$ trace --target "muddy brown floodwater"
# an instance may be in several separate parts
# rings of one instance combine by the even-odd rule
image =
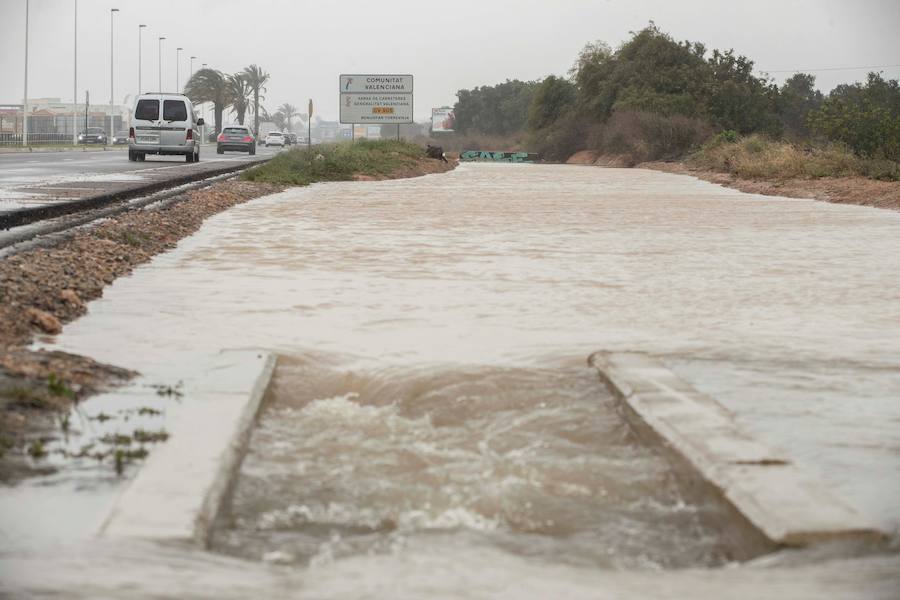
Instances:
[[[615,402],[583,360],[539,367],[414,367],[350,373],[324,370],[316,359],[281,361],[267,407],[257,427],[228,511],[219,522],[212,547],[245,558],[308,565],[358,555],[425,547],[445,550],[449,560],[482,545],[532,559],[604,568],[655,568],[721,565],[733,556],[715,528],[716,510],[686,502],[666,461],[636,441],[618,414]]]
[[[647,171],[564,166],[476,164],[413,180],[315,185],[254,200],[211,218],[198,233],[109,287],[83,318],[67,326],[52,346],[139,371],[150,381],[191,383],[191,365],[224,348],[263,347],[283,357],[230,504],[216,532],[215,548],[248,560],[291,564],[315,597],[340,597],[350,581],[386,592],[394,580],[416,581],[446,597],[479,597],[456,569],[484,567],[481,583],[540,580],[550,595],[589,597],[601,570],[719,565],[733,556],[703,505],[687,501],[659,453],[635,442],[584,359],[595,350],[650,352],[702,391],[720,399],[747,428],[788,453],[888,531],[900,526],[900,402],[900,214],[868,208],[749,195],[683,176]]]

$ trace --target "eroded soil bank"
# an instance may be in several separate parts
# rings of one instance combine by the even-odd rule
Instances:
[[[101,296],[105,287],[155,256],[174,248],[178,241],[196,232],[206,218],[252,199],[282,191],[286,185],[230,180],[187,193],[166,204],[128,212],[71,231],[50,241],[14,253],[0,260],[0,481],[8,481],[33,471],[39,466],[44,439],[59,433],[58,417],[75,403],[102,389],[124,382],[135,373],[111,365],[101,364],[82,356],[29,349],[31,342],[59,332],[64,324],[86,313],[86,303]],[[413,165],[404,167],[391,175],[396,178],[412,177],[449,170],[454,165],[424,158]]]
[[[646,168],[671,173],[690,175],[709,182],[722,185],[748,193],[806,199],[813,199],[833,203],[858,205],[900,211],[900,182],[880,181],[862,177],[829,177],[814,179],[759,180],[744,179],[731,174],[693,168],[683,162],[649,162],[636,165],[640,168]]]
[[[745,179],[732,174],[698,168],[684,161],[632,163],[626,157],[613,155],[600,155],[591,151],[581,151],[568,158],[567,164],[625,168],[631,167],[649,169],[670,173],[691,175],[700,179],[748,193],[804,199],[813,199],[826,202],[867,206],[900,211],[900,183],[870,179],[865,177],[824,177],[816,179],[793,178],[767,180]]]

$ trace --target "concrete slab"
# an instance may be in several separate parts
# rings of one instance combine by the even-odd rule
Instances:
[[[267,352],[254,350],[222,351],[191,384],[191,391],[179,413],[177,421],[170,426],[168,441],[153,451],[136,476],[119,497],[101,531],[101,535],[112,538],[135,538],[190,543],[205,547],[211,525],[226,494],[230,481],[240,462],[248,436],[275,366],[275,356]]]
[[[589,363],[597,369],[612,391],[624,405],[638,432],[650,436],[672,449],[694,474],[711,487],[770,543],[785,546],[801,546],[837,538],[856,538],[879,539],[886,536],[856,509],[833,494],[819,481],[793,464],[789,456],[758,439],[740,427],[729,412],[712,398],[699,392],[668,369],[658,360],[645,354],[597,352],[589,357]]]

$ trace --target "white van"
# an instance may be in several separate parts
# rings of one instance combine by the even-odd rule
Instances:
[[[205,121],[197,118],[190,100],[182,94],[160,93],[141,94],[136,99],[129,136],[129,161],[144,161],[146,154],[171,155],[184,155],[186,162],[198,162],[200,158],[200,135],[198,129]]]

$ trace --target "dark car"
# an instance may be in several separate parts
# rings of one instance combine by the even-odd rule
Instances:
[[[256,151],[256,145],[254,137],[248,126],[235,125],[237,126],[226,126],[217,138],[217,153],[222,154],[226,151],[234,151],[247,152],[251,155],[255,155]]]
[[[123,130],[123,131],[116,132],[112,139],[112,144],[116,145],[120,145],[127,144],[129,140],[129,136],[128,131]]]
[[[105,132],[102,128],[88,128],[79,134],[78,139],[78,144],[107,144],[107,136]]]

